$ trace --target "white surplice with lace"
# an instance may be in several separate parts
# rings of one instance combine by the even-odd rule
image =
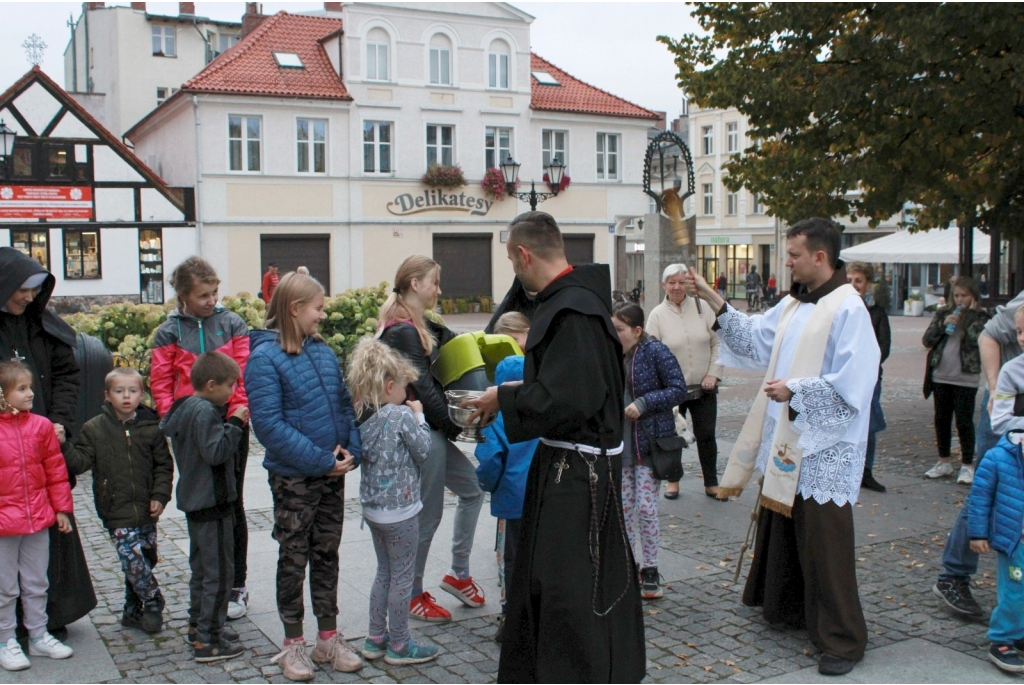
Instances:
[[[871,402],[879,365],[880,353],[867,309],[860,297],[850,296],[842,302],[832,324],[820,377],[788,378],[803,329],[816,305],[800,303],[783,335],[774,378],[787,379],[787,386],[794,394],[789,405],[799,414],[792,426],[800,436],[799,445],[803,450],[798,490],[801,497],[823,503],[833,501],[839,506],[856,503],[863,472]],[[719,335],[724,343],[720,349],[720,364],[763,372],[767,370],[779,321],[789,296],[763,315],[748,316],[730,307],[718,318]],[[764,474],[780,412],[787,410],[786,404],[768,401],[756,467]]]

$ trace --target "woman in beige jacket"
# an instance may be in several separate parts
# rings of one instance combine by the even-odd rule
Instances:
[[[714,498],[718,493],[716,428],[718,383],[723,374],[719,360],[720,340],[713,330],[715,314],[706,303],[701,303],[697,297],[687,295],[684,278],[688,268],[683,264],[670,264],[664,271],[661,286],[667,296],[651,313],[645,330],[666,345],[676,357],[683,371],[688,390],[687,400],[678,408],[682,416],[689,412],[691,426],[696,439],[706,495]],[[665,494],[666,499],[677,499],[679,490],[678,483],[669,482]]]

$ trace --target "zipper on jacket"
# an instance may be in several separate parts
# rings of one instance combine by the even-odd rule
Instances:
[[[198,327],[199,340],[200,350],[200,354],[204,353],[206,352],[203,328],[203,319],[197,319]]]
[[[132,445],[130,432],[126,423],[124,427],[128,459],[129,475],[132,486],[132,504],[136,521],[140,520],[137,508],[136,485],[134,477],[134,467],[132,462],[131,449]]]
[[[26,456],[20,427],[17,417],[14,417],[13,423],[18,439],[19,453],[21,461],[26,519],[29,525],[29,529],[32,533],[37,532],[34,528],[29,499],[28,480],[26,461]]]

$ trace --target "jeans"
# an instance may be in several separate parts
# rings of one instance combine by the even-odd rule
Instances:
[[[987,637],[993,644],[1011,644],[1018,640],[1024,639],[1024,586],[1024,544],[1018,544],[1012,556],[998,551],[997,604],[991,616]]]
[[[939,576],[939,580],[966,579],[975,574],[978,568],[979,556],[969,548],[970,539],[967,532],[967,525],[970,500],[968,496],[964,501],[945,546],[942,559],[943,571]],[[983,395],[978,428],[976,435],[976,446],[979,462],[989,450],[998,442],[999,436],[992,431],[988,408],[989,394],[987,388]]]

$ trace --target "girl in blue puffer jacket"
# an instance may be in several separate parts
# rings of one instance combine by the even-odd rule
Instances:
[[[677,359],[669,348],[644,332],[644,311],[636,304],[625,304],[615,309],[612,320],[623,348],[625,372],[625,407],[624,448],[622,456],[622,499],[627,533],[632,547],[638,534],[641,542],[641,594],[644,599],[658,599],[663,593],[657,568],[657,556],[660,534],[657,504],[660,482],[655,478],[650,456],[652,439],[677,435],[672,409],[682,403],[687,395],[686,383]],[[639,517],[639,533],[634,521]]]
[[[319,663],[329,662],[338,670],[351,673],[363,664],[337,631],[339,554],[344,508],[344,474],[355,468],[361,455],[360,438],[351,401],[336,355],[317,333],[320,322],[324,320],[324,291],[320,283],[307,275],[288,273],[280,281],[267,308],[265,329],[251,332],[251,353],[245,372],[252,428],[267,452],[263,464],[268,471],[274,506],[274,538],[280,545],[277,573],[278,612],[284,625],[285,648],[275,659],[289,680],[310,680],[316,675],[303,641],[303,590],[306,566],[310,564],[310,592],[319,632],[311,659]]]

